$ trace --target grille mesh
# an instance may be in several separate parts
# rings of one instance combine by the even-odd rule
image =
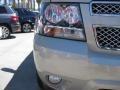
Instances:
[[[96,39],[99,46],[100,47],[106,49],[114,49],[115,50],[120,49],[120,28],[112,27],[96,27],[95,31],[96,29]]]
[[[114,15],[120,15],[120,2],[119,4],[111,3],[92,3],[92,13],[95,14],[114,14],[112,15],[116,14]]]

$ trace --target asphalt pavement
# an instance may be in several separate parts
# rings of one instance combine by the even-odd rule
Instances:
[[[36,71],[33,59],[33,39],[34,33],[32,32],[30,33],[18,33],[12,34],[10,38],[9,39],[1,40],[0,41],[0,90],[41,90],[38,85],[36,75]]]

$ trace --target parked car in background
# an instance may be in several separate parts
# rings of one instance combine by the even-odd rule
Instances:
[[[14,9],[18,14],[20,20],[21,26],[22,30],[21,28],[22,32],[30,32],[32,28],[33,29],[34,28],[36,20],[36,15],[31,11],[25,8],[14,8]]]
[[[40,16],[40,12],[38,11],[32,11],[39,19]]]
[[[40,23],[38,28],[36,29],[34,39],[34,48],[33,50],[34,54],[34,58],[35,64],[39,78],[43,84],[43,89],[46,85],[54,90],[120,90],[120,4],[119,0],[42,0],[40,10]]]
[[[11,33],[15,32],[19,32],[21,30],[21,26],[19,22],[19,19],[17,15],[11,7],[4,5],[0,5],[0,29],[1,27],[0,31],[1,29],[0,34],[0,39],[4,39],[9,37]]]

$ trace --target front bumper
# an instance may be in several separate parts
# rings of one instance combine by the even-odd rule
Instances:
[[[70,40],[58,39],[42,36],[40,36],[36,34],[35,36],[34,43],[34,58],[36,67],[39,75],[43,82],[49,86],[58,90],[98,90],[103,89],[120,90],[120,59],[119,61],[120,56],[109,55],[109,54],[104,55],[101,53],[95,53],[90,50],[85,42],[75,41]],[[63,78],[61,83],[57,85],[51,84],[49,83],[47,78],[45,77],[48,75],[57,75]]]

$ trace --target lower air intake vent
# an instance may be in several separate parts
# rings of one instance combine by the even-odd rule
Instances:
[[[97,45],[101,48],[105,49],[120,50],[120,28],[116,27],[96,27],[95,30],[95,35],[97,43]]]

